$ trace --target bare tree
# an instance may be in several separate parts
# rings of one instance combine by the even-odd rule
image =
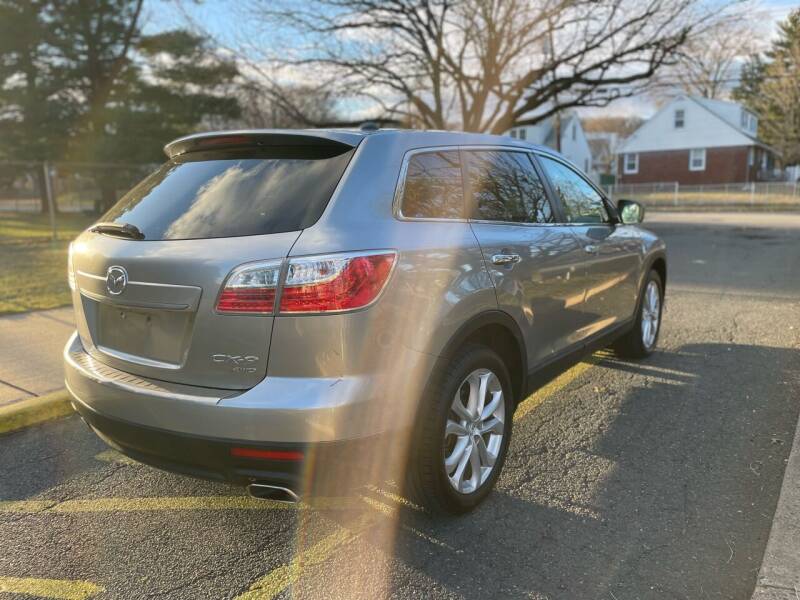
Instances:
[[[238,91],[242,108],[241,124],[246,127],[269,128],[313,127],[336,121],[335,97],[333,91],[302,84],[278,84],[274,82],[267,83],[255,77],[241,84]]]
[[[524,116],[527,122],[542,120],[568,107],[605,106],[615,98],[633,95],[664,65],[671,63],[693,30],[711,17],[696,0],[310,0],[301,6],[289,0],[250,0],[251,12],[269,32],[290,32],[291,48],[285,45],[265,58],[293,68],[302,67],[326,75],[341,93],[370,99],[384,111],[421,126],[434,128],[459,127],[465,130],[503,132]]]
[[[767,20],[753,3],[747,2],[703,27],[697,28],[688,38],[685,45],[678,51],[676,63],[662,70],[653,81],[653,90],[671,94],[679,88],[689,94],[714,99],[721,99],[729,96],[744,60],[750,55],[760,51],[767,36],[760,29]]]

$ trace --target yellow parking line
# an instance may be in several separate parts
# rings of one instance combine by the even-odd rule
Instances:
[[[288,565],[284,565],[275,569],[263,577],[255,581],[247,591],[238,596],[234,600],[270,600],[282,592],[300,578],[307,567],[322,563],[341,546],[354,540],[374,523],[374,513],[362,516],[349,528],[341,528],[308,549],[297,554]],[[538,390],[522,402],[516,409],[514,420],[518,421],[538,406],[548,397],[562,389],[593,366],[602,359],[602,355],[595,355],[576,365]],[[396,509],[372,498],[362,496],[362,500],[379,513],[391,516],[396,513]],[[401,496],[370,486],[371,490],[413,508],[418,508]],[[431,537],[431,542],[443,545],[443,543]],[[415,534],[427,537],[421,532],[414,530]]]
[[[187,497],[111,498],[71,500],[60,502],[49,500],[0,501],[0,512],[13,513],[36,513],[41,512],[66,513],[154,511],[175,510],[219,510],[240,509],[259,510],[304,508],[304,505],[294,505],[252,498],[247,496],[191,496]],[[341,527],[335,532],[295,556],[289,564],[277,568],[254,582],[249,590],[236,598],[248,600],[273,598],[299,579],[305,568],[324,562],[339,547],[354,540],[374,523],[374,512],[360,518],[347,528]],[[105,590],[89,582],[9,578],[0,577],[0,592],[6,591],[54,598],[83,599]],[[602,357],[593,356],[556,378],[523,401],[517,408],[513,420],[519,421],[548,397],[562,389],[597,363]],[[379,513],[393,515],[395,509],[373,499],[361,498]],[[113,450],[99,453],[95,458],[109,462],[130,460]],[[379,489],[383,495],[403,504],[411,504],[401,497]]]
[[[366,530],[371,527],[375,520],[374,514],[367,514],[357,519],[347,528],[339,526],[337,530],[309,548],[296,554],[289,564],[276,568],[265,576],[255,581],[247,591],[238,596],[234,600],[270,600],[297,581],[307,568],[324,562],[338,548],[354,540]]]
[[[112,449],[108,449],[95,455],[96,460],[109,463],[120,463],[132,465],[139,465],[141,464],[117,451]]]
[[[275,509],[286,510],[294,510],[296,505],[254,498],[247,496],[189,496],[183,497],[105,498],[68,500],[61,502],[46,500],[0,501],[0,513],[37,513],[41,512],[58,513],[123,512],[185,510],[271,510]]]
[[[578,377],[595,365],[603,357],[597,356],[591,356],[554,379],[524,400],[518,405],[514,415],[514,422],[518,421],[525,417],[529,412],[537,407],[551,395],[561,390]]]
[[[9,593],[24,594],[45,598],[69,600],[84,600],[105,591],[103,587],[84,581],[24,578],[0,577],[0,593],[5,592]]]

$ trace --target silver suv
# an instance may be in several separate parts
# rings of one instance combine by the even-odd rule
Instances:
[[[590,351],[611,344],[624,356],[644,357],[654,350],[658,336],[666,279],[665,248],[656,236],[638,227],[644,209],[633,201],[610,202],[578,169],[550,150],[499,136],[431,131],[254,131],[197,134],[167,144],[168,162],[134,188],[71,245],[68,271],[78,327],[65,349],[66,384],[82,417],[109,444],[137,460],[173,471],[246,485],[254,495],[282,500],[340,491],[367,477],[393,481],[419,503],[434,511],[465,512],[485,498],[500,474],[508,448],[515,406],[540,385]]]

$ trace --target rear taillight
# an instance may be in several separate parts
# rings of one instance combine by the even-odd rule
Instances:
[[[280,286],[281,261],[274,261],[244,265],[235,269],[228,278],[218,299],[216,309],[218,313],[230,314],[317,313],[349,311],[362,308],[374,302],[386,285],[396,260],[396,251],[376,251],[295,258],[289,260],[285,277]],[[280,288],[280,310],[275,310],[275,300]]]
[[[273,314],[281,266],[281,260],[244,265],[235,269],[228,277],[217,302],[216,309],[218,313],[233,314]]]
[[[388,280],[396,260],[396,252],[392,251],[371,252],[308,257],[291,259],[281,293],[280,306],[280,313],[308,313],[337,312],[357,309],[369,305],[378,297]]]

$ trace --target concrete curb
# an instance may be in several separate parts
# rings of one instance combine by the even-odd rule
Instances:
[[[792,447],[785,470],[780,494],[763,559],[751,600],[797,600],[800,596],[800,419],[796,428]]]
[[[74,412],[71,406],[69,393],[65,390],[61,390],[42,396],[33,397],[17,401],[5,406],[0,407],[0,434],[16,431],[42,422],[69,415]]]

